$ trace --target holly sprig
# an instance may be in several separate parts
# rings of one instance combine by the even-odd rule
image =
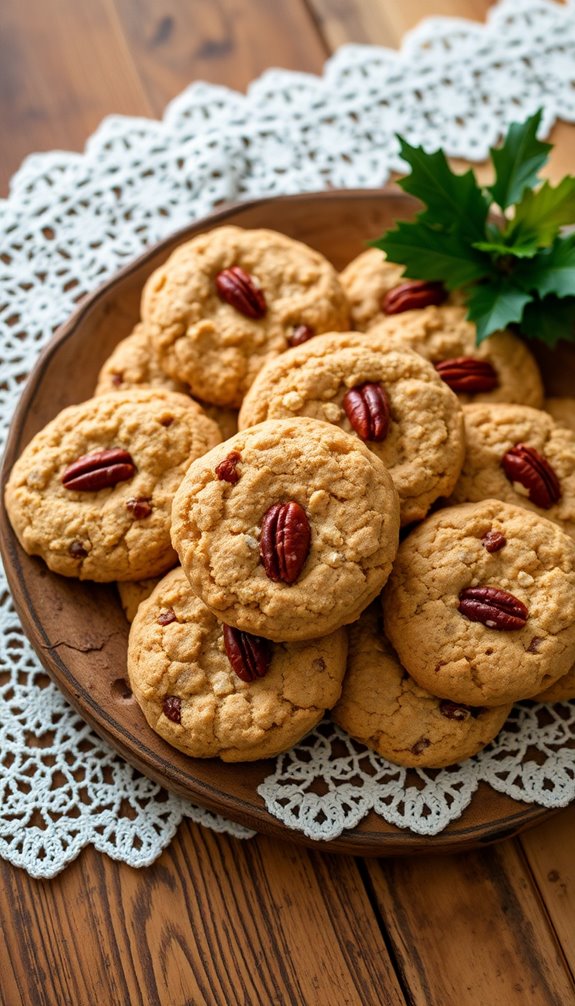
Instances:
[[[442,150],[429,153],[398,136],[401,155],[412,171],[398,182],[405,191],[420,200],[425,207],[412,222],[403,221],[371,244],[383,250],[390,261],[404,265],[406,278],[443,282],[448,290],[462,289],[468,307],[467,317],[476,324],[478,344],[494,332],[511,326],[530,339],[538,339],[553,347],[559,340],[575,341],[575,233],[565,233],[565,228],[575,224],[575,176],[567,176],[555,186],[539,177],[553,146],[536,138],[542,115],[541,110],[522,123],[512,123],[501,145],[490,150],[494,174],[492,185],[480,186],[472,169],[460,175],[452,170]]]

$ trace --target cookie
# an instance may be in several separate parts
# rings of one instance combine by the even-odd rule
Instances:
[[[545,412],[526,407],[500,404],[464,405],[466,453],[460,477],[452,494],[452,501],[456,503],[494,498],[530,509],[559,524],[571,537],[575,537],[575,433],[557,423]]]
[[[184,382],[169,378],[160,367],[144,324],[139,323],[131,334],[119,342],[100,370],[97,381],[94,396],[133,389],[154,387],[186,394],[190,391]]]
[[[548,688],[533,697],[535,701],[547,703],[568,701],[575,699],[575,664],[568,672]]]
[[[184,394],[189,394],[189,386],[183,382],[168,377],[160,367],[144,325],[140,323],[128,337],[118,343],[111,355],[100,370],[94,396],[138,388],[159,388]],[[197,401],[204,411],[220,428],[223,440],[237,432],[237,410],[229,409]]]
[[[505,722],[512,707],[510,703],[492,708],[467,706],[436,697],[416,684],[404,669],[383,633],[378,605],[372,605],[350,629],[348,664],[341,697],[331,714],[333,719],[354,738],[394,763],[407,766],[440,768],[459,762],[477,753],[495,737]]]
[[[466,308],[447,304],[442,306],[431,306],[390,316],[369,330],[369,336],[376,333],[382,338],[395,341],[419,353],[436,366],[442,377],[459,396],[462,403],[491,402],[521,403],[539,408],[543,402],[543,385],[538,367],[531,353],[519,338],[506,331],[498,332],[476,345],[476,325],[466,320]]]
[[[191,465],[175,497],[172,514],[172,540],[193,590],[220,619],[242,630],[282,642],[319,637],[353,621],[381,589],[387,578],[398,546],[399,498],[384,464],[356,438],[325,422],[303,418],[265,422],[241,432]]]
[[[140,603],[149,597],[159,582],[160,578],[154,577],[142,580],[117,582],[117,587],[121,604],[127,619],[131,623],[135,616]]]
[[[386,317],[382,305],[385,295],[405,281],[403,279],[404,266],[387,261],[383,252],[376,248],[369,248],[350,262],[340,274],[339,278],[349,304],[352,327],[360,331],[365,331]]]
[[[300,643],[270,643],[250,637],[247,642],[264,654],[265,675],[249,681],[242,680],[233,668],[227,653],[223,625],[192,592],[182,570],[176,568],[161,581],[149,599],[140,605],[130,631],[128,655],[128,671],[132,690],[150,726],[169,743],[190,756],[199,758],[218,757],[225,761],[248,761],[273,756],[291,747],[314,727],[339,698],[344,673],[347,648],[346,631],[342,628],[322,639]]]
[[[51,570],[63,575],[98,581],[138,580],[161,574],[177,562],[170,540],[171,503],[175,492],[189,464],[220,441],[219,429],[190,398],[169,391],[140,389],[105,395],[68,407],[34,437],[12,469],[6,488],[6,504],[11,523],[25,551],[42,557]]]
[[[302,334],[346,329],[348,325],[348,306],[335,270],[322,255],[301,243],[271,230],[249,230],[227,226],[200,235],[178,248],[147,282],[142,299],[142,317],[151,334],[162,368],[173,378],[187,382],[194,396],[217,405],[239,407],[245,393],[263,364],[286,349],[294,338],[302,338]]]
[[[550,414],[557,423],[565,426],[575,433],[575,398],[562,397],[551,397],[545,399],[544,406],[544,410]]]
[[[289,350],[265,366],[248,392],[240,411],[239,424],[242,429],[266,420],[304,416],[331,422],[364,440],[367,446],[388,468],[400,498],[402,525],[423,518],[438,496],[448,496],[455,485],[464,457],[462,410],[457,397],[438,376],[433,367],[418,354],[402,348],[390,348],[386,340],[376,335],[368,337],[360,333],[338,333],[318,336],[303,345]],[[360,410],[359,415],[355,412],[354,395]]]
[[[438,697],[474,706],[492,707],[537,695],[565,674],[575,661],[575,543],[553,523],[529,511],[493,499],[438,511],[415,529],[401,545],[384,597],[385,631],[404,667],[420,686]]]

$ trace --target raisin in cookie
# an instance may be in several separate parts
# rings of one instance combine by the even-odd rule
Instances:
[[[489,708],[464,705],[436,697],[417,685],[402,666],[384,634],[380,622],[379,606],[374,605],[350,628],[348,664],[341,698],[332,711],[332,718],[353,737],[393,762],[404,766],[440,768],[461,761],[477,753],[497,735],[512,708],[511,704]]]
[[[339,698],[347,651],[346,631],[342,628],[324,638],[302,643],[273,643],[225,627],[192,592],[183,571],[178,569],[168,574],[139,608],[129,633],[128,670],[132,690],[150,726],[169,743],[192,757],[217,757],[230,762],[268,758],[292,746],[314,727]]]
[[[575,537],[575,433],[557,423],[545,412],[526,407],[500,404],[464,406],[466,453],[462,471],[452,495],[453,502],[476,501],[487,498],[497,498],[532,510],[559,524],[571,537]]]
[[[434,501],[441,496],[448,496],[456,482],[464,457],[463,423],[461,406],[456,396],[440,379],[431,365],[416,353],[400,348],[390,348],[385,340],[375,335],[368,339],[361,333],[320,335],[301,346],[291,349],[266,365],[255,380],[240,410],[239,425],[243,428],[268,420],[303,416],[332,422],[347,432],[355,433],[388,468],[400,498],[402,525],[423,518]]]
[[[556,423],[565,426],[575,433],[575,398],[561,397],[551,397],[545,399],[544,406],[544,410],[552,416]]]
[[[575,543],[555,525],[544,518],[496,499],[440,510],[413,531],[400,547],[384,597],[385,631],[405,668],[421,687],[440,697],[469,705],[493,707],[536,695],[567,673],[575,658]]]
[[[29,554],[41,556],[52,570],[63,575],[99,581],[138,580],[161,574],[175,564],[176,557],[170,543],[171,504],[175,492],[190,462],[210,449],[221,440],[218,428],[190,398],[168,391],[141,389],[106,395],[67,408],[34,437],[12,469],[6,488],[6,505],[13,527],[23,547]]]
[[[271,230],[249,230],[228,226],[202,234],[178,248],[147,282],[142,299],[142,317],[151,334],[162,368],[173,378],[188,382],[193,395],[218,405],[238,407],[261,366],[307,334],[348,328],[348,307],[335,270],[322,255],[301,243]]]
[[[462,402],[516,402],[540,408],[543,401],[543,385],[538,367],[532,355],[520,339],[506,331],[499,332],[477,345],[475,325],[466,320],[466,308],[454,305],[443,305],[424,308],[390,316],[369,331],[369,336],[376,333],[382,338],[396,342],[418,352],[433,364],[442,378],[459,396]]]
[[[398,543],[399,507],[397,492],[383,463],[358,440],[329,423],[307,418],[266,422],[242,432],[191,465],[174,499],[172,540],[193,589],[218,618],[240,629],[277,640],[288,641],[316,638],[354,620],[379,592],[389,574]]]

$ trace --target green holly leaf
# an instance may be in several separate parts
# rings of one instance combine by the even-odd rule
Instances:
[[[473,247],[479,250],[490,254],[498,258],[504,256],[512,256],[515,258],[530,258],[537,254],[539,247],[536,241],[532,240],[521,244],[505,244],[503,240],[498,241],[482,241],[473,243]]]
[[[542,298],[552,294],[559,298],[575,296],[575,234],[569,237],[556,239],[551,248],[540,251],[535,257],[519,266],[516,271],[516,282],[522,289],[536,293]]]
[[[402,158],[411,166],[411,173],[399,181],[399,185],[407,192],[415,196],[426,205],[427,211],[420,214],[420,220],[449,230],[456,226],[458,231],[470,241],[484,239],[489,203],[477,182],[471,169],[461,175],[452,171],[443,152],[439,150],[429,155],[422,147],[414,147],[398,136]]]
[[[504,242],[520,245],[536,243],[537,247],[545,247],[551,244],[558,234],[561,227],[575,223],[575,177],[567,176],[554,188],[546,181],[537,191],[529,190],[525,191],[521,200],[516,207],[514,216],[505,233]]]
[[[376,247],[382,249],[390,261],[405,265],[405,277],[429,280],[442,280],[448,289],[456,289],[476,280],[484,278],[490,274],[492,266],[489,258],[476,250],[459,234],[435,230],[418,220],[413,223],[400,222],[395,230],[389,231],[383,238],[371,243]]]
[[[561,340],[575,342],[575,297],[559,299],[553,296],[549,296],[542,299],[537,298],[527,305],[518,328],[521,334],[528,338],[544,342],[552,348]]]
[[[480,284],[476,286],[467,295],[468,319],[476,323],[477,331],[477,342],[479,343],[492,334],[521,319],[525,306],[531,301],[532,297],[530,293],[518,290],[505,278],[501,278],[497,281],[487,284]]]
[[[488,189],[497,205],[504,209],[519,201],[524,191],[536,184],[540,170],[547,161],[552,145],[539,141],[536,136],[542,117],[542,109],[522,123],[515,123],[510,126],[502,145],[498,148],[492,148],[490,152],[495,171],[495,182]]]

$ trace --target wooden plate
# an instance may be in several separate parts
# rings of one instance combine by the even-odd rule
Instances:
[[[39,559],[28,557],[19,546],[2,507],[0,514],[0,544],[14,601],[26,632],[40,659],[72,704],[103,738],[143,773],[188,799],[256,830],[332,851],[365,855],[408,854],[470,847],[508,836],[550,814],[546,809],[513,801],[482,783],[464,815],[434,839],[395,828],[371,812],[354,830],[325,845],[312,842],[269,815],[255,788],[274,767],[271,761],[236,766],[187,758],[166,744],[150,730],[131,695],[126,678],[127,626],[114,586],[81,583],[51,574]],[[304,241],[323,252],[339,269],[363,249],[367,240],[378,235],[396,219],[412,216],[416,204],[397,189],[380,191],[344,191],[265,199],[222,210],[187,228],[153,248],[84,301],[77,313],[60,329],[42,355],[29,380],[14,417],[3,465],[3,481],[29,439],[63,407],[91,396],[99,368],[116,343],[130,332],[139,316],[139,295],[147,277],[183,239],[222,224],[273,228]],[[542,362],[550,392],[568,394],[575,376],[575,357],[566,346],[561,352],[543,354]]]

